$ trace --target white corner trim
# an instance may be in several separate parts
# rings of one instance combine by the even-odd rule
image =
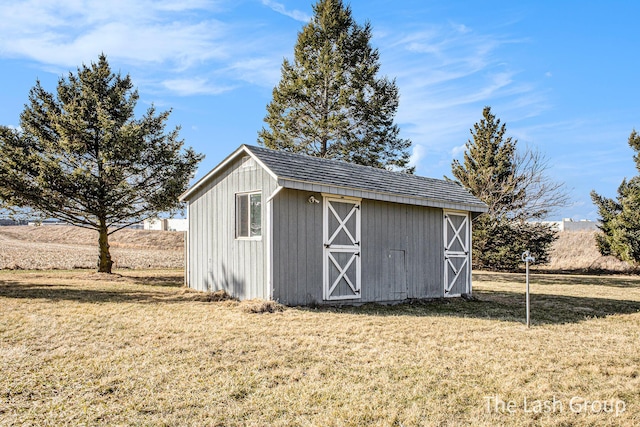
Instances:
[[[267,199],[265,202],[266,203],[270,203],[275,197],[284,187],[280,186],[277,186],[277,187],[273,192]]]

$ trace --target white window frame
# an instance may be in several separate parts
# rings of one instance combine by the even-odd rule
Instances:
[[[234,199],[235,207],[235,225],[234,230],[236,240],[262,240],[262,238],[264,227],[264,215],[262,197],[262,192],[259,190],[255,191],[235,193]],[[250,226],[251,226],[251,195],[260,195],[261,224],[260,235],[251,236]],[[239,202],[239,197],[243,196],[247,196],[247,218],[244,219],[247,221],[247,229],[249,233],[249,236],[239,236],[240,231]]]

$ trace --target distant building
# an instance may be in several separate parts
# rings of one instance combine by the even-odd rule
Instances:
[[[28,224],[30,226],[52,226],[69,225],[68,223],[60,220],[54,219],[44,219],[46,220],[38,221],[29,221]]]
[[[165,231],[167,228],[166,219],[154,218],[149,218],[144,220],[144,224],[143,226],[144,230],[150,230]]]
[[[147,230],[168,231],[187,231],[188,225],[187,219],[177,218],[149,218],[144,221],[143,229]]]
[[[167,231],[187,231],[188,229],[188,221],[187,219],[179,218],[170,218],[166,220],[167,222]]]
[[[539,223],[551,225],[555,229],[559,231],[598,231],[598,222],[584,219],[583,220],[575,221],[570,218],[564,218],[560,221],[542,221]]]

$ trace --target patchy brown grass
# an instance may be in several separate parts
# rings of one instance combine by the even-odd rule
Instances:
[[[244,312],[251,313],[272,313],[281,312],[285,310],[285,306],[282,305],[274,301],[256,299],[246,300],[240,303],[240,307]]]
[[[352,308],[283,308],[251,314],[244,303],[231,300],[211,302],[203,294],[181,288],[182,271],[127,271],[115,277],[76,271],[0,271],[0,425],[234,425],[419,426],[640,425],[640,278],[556,275],[532,275],[532,329],[524,327],[524,276],[483,272],[474,276],[474,301],[450,300],[385,307],[374,305]],[[600,402],[624,403],[624,413],[597,412],[598,406],[569,406],[573,397]],[[502,401],[514,401],[513,413],[491,404],[496,396]],[[535,411],[535,401],[559,401],[552,409]]]

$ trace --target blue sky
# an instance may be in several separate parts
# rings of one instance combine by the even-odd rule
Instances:
[[[420,175],[439,178],[450,174],[451,159],[461,157],[470,129],[479,119],[486,104],[507,126],[507,134],[517,139],[520,145],[538,148],[550,160],[548,174],[567,185],[573,204],[555,213],[552,218],[597,219],[597,213],[588,196],[591,189],[612,197],[623,178],[637,175],[627,140],[633,128],[640,130],[640,87],[638,80],[640,3],[629,1],[407,1],[355,0],[350,2],[355,19],[361,24],[368,20],[373,26],[372,45],[380,50],[382,74],[396,79],[401,98],[396,120],[401,128],[401,136],[413,140],[412,158]],[[0,3],[0,82],[0,124],[16,126],[30,89],[38,78],[47,90],[54,92],[58,78],[105,53],[113,69],[130,74],[141,95],[141,111],[153,102],[159,109],[172,109],[171,126],[181,125],[184,142],[207,156],[198,169],[199,178],[241,144],[255,144],[273,89],[279,80],[281,60],[292,57],[297,35],[312,13],[312,2],[285,0],[136,0],[91,1],[75,0],[21,0]]]

